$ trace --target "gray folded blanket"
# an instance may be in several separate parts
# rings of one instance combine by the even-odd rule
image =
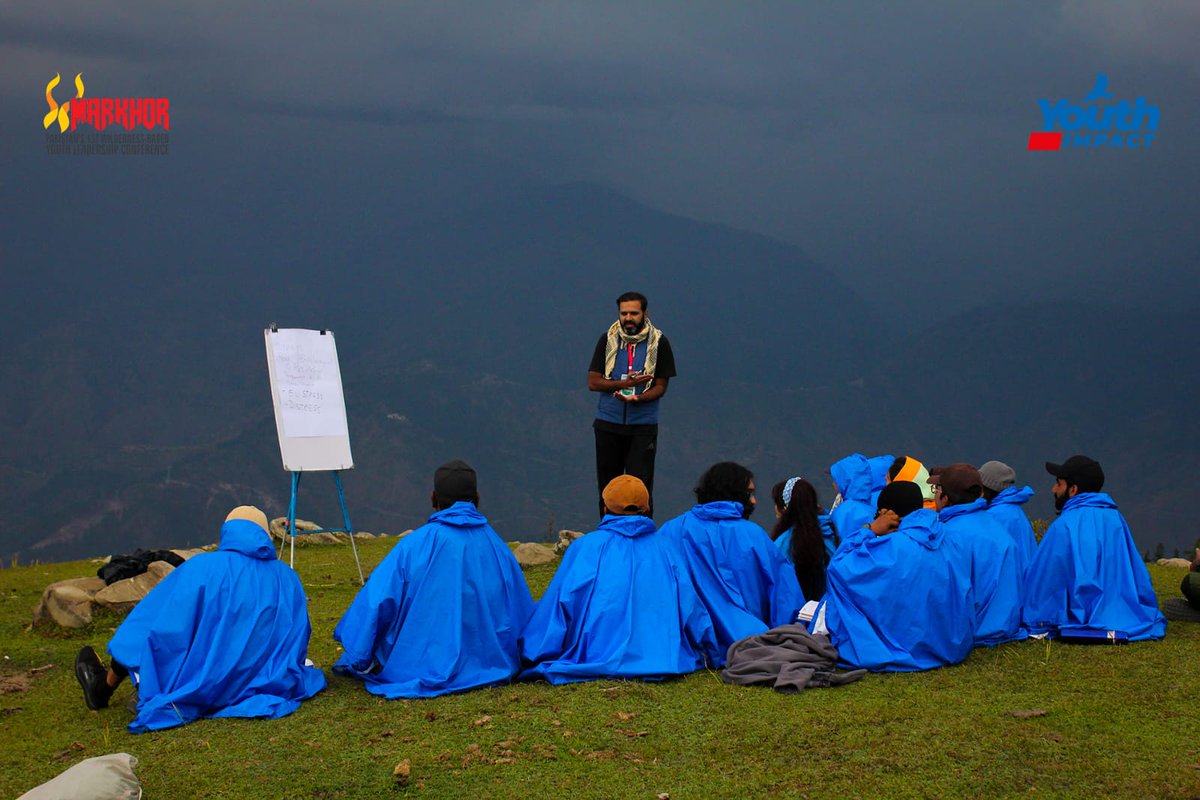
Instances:
[[[740,685],[766,685],[784,693],[797,693],[806,688],[821,688],[843,685],[860,679],[867,671],[862,669],[844,672],[835,672],[838,655],[828,636],[811,634],[802,624],[794,623],[776,627],[761,634],[748,637],[731,644],[727,654],[727,665],[720,675],[725,682]]]

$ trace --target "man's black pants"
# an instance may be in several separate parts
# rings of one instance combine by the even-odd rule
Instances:
[[[653,516],[653,482],[658,426],[654,425],[629,426],[630,432],[616,432],[606,428],[594,427],[598,492],[602,495],[604,489],[613,478],[623,474],[628,474],[639,478],[644,482],[650,495],[650,509],[646,516]],[[601,496],[599,507],[601,516],[607,513]]]

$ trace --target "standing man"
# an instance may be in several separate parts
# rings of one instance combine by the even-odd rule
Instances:
[[[653,481],[659,417],[659,401],[666,393],[669,379],[676,375],[674,358],[668,338],[651,323],[646,314],[648,303],[646,296],[636,292],[628,292],[617,298],[618,318],[598,340],[588,371],[588,390],[600,393],[594,424],[598,491],[602,495],[604,489],[615,476],[629,474],[642,480],[651,496],[648,515],[653,516]],[[602,496],[599,503],[600,515],[606,514]]]

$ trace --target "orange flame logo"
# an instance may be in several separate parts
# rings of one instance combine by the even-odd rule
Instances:
[[[46,86],[46,100],[50,110],[44,117],[44,128],[48,129],[57,119],[60,131],[64,133],[70,123],[69,111],[70,101],[65,102],[60,108],[53,96],[53,90],[59,84],[61,77],[58,73]],[[77,94],[75,99],[81,99],[84,95],[84,86],[81,72],[75,78]]]

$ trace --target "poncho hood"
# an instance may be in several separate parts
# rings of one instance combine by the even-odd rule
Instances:
[[[1109,508],[1116,509],[1117,505],[1107,493],[1099,492],[1090,492],[1088,493],[1081,493],[1070,499],[1064,504],[1063,511],[1086,508]]]
[[[458,501],[448,508],[433,514],[427,519],[429,523],[437,522],[459,528],[483,526],[488,523],[486,517],[480,513],[474,504],[464,501]]]
[[[871,485],[873,491],[882,489],[888,483],[888,473],[895,461],[895,456],[885,454],[868,459],[871,475]]]
[[[856,500],[864,502],[869,501],[873,488],[873,476],[871,462],[863,455],[856,453],[835,462],[830,468],[830,474],[844,500]]]
[[[236,552],[252,558],[274,560],[276,556],[274,548],[268,535],[257,523],[242,519],[235,519],[224,522],[220,534],[219,551]]]
[[[645,516],[637,515],[619,515],[607,514],[602,520],[598,529],[614,533],[631,538],[653,533],[656,529],[653,521]]]
[[[980,498],[970,503],[960,504],[946,507],[940,512],[938,512],[938,517],[943,523],[957,517],[980,512],[986,509],[988,502]]]
[[[743,513],[743,504],[733,501],[718,501],[710,503],[694,505],[690,512],[700,519],[705,520],[740,519]]]
[[[996,497],[991,500],[990,505],[1007,504],[1023,505],[1031,499],[1035,492],[1030,486],[1026,486],[1019,488],[1013,486],[1005,489],[999,493]]]
[[[936,550],[941,547],[945,533],[945,528],[941,523],[936,512],[929,509],[918,509],[905,516],[899,528],[892,535],[903,535],[929,550]]]

